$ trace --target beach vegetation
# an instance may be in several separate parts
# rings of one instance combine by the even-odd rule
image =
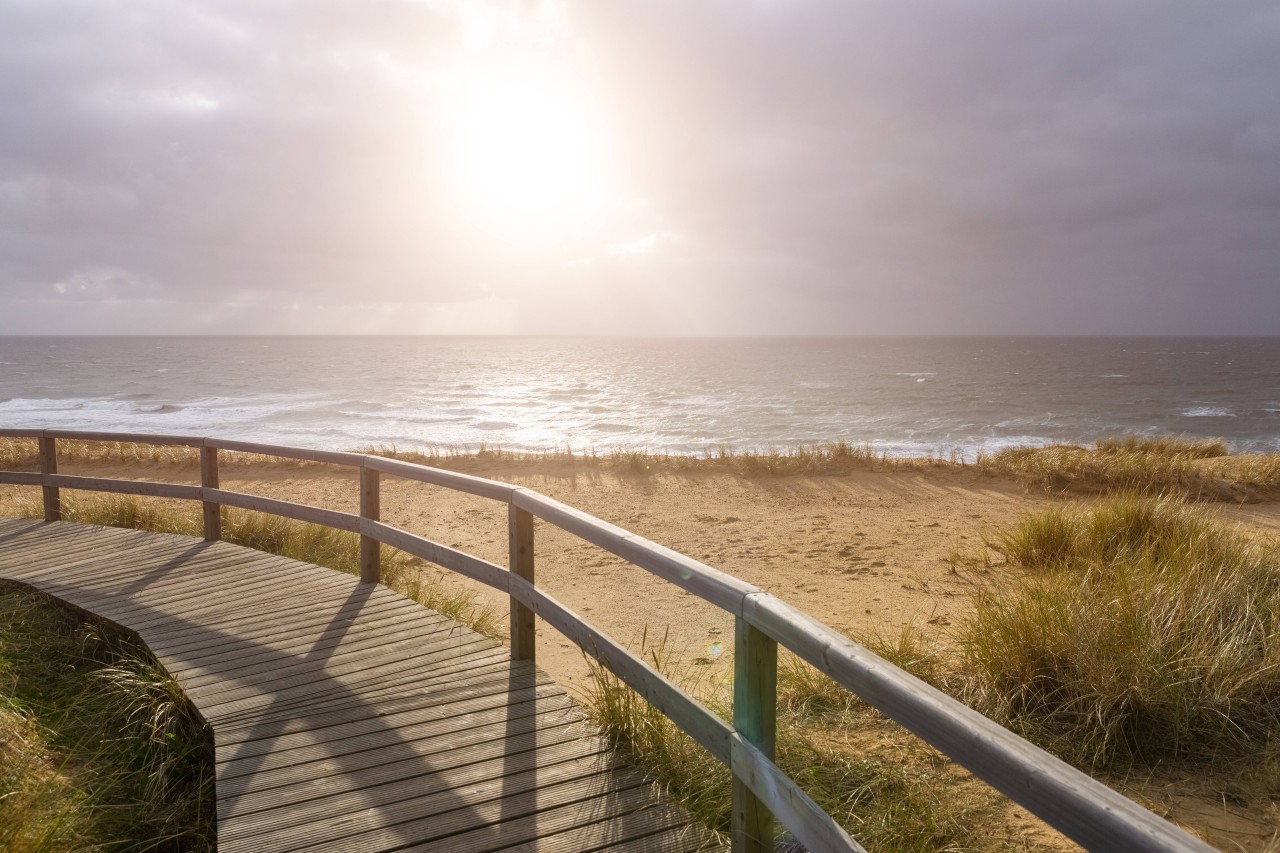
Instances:
[[[4,853],[105,849],[213,851],[215,825],[212,736],[174,681],[133,636],[97,619],[87,618],[47,596],[17,584],[0,582],[0,850]]]
[[[1010,805],[922,742],[798,659],[784,654],[780,660],[776,763],[855,838],[870,849],[894,851],[1013,850],[1030,848],[1021,827],[1009,822]],[[729,832],[732,802],[732,773],[671,721],[604,667],[589,659],[590,680],[582,699],[589,714],[615,746],[708,826],[721,833]],[[731,684],[718,681],[673,652],[664,639],[650,646],[642,637],[640,652],[651,666],[727,721],[732,716]],[[867,640],[878,648],[898,650],[928,673],[934,664],[920,636],[907,631],[900,638]]]
[[[1204,509],[1173,497],[1121,495],[1086,506],[1046,509],[996,538],[992,544],[1027,573],[1020,582],[984,589],[958,639],[968,682],[965,697],[979,709],[1081,767],[1118,769],[1170,760],[1201,762],[1263,750],[1280,732],[1280,556],[1272,543],[1253,538]]]
[[[1028,487],[1046,491],[1087,493],[1138,492],[1148,494],[1175,493],[1196,499],[1237,501],[1265,499],[1280,494],[1280,454],[1231,455],[1222,440],[1167,436],[1127,436],[1101,439],[1091,447],[1072,445],[1012,448],[979,458],[975,466],[985,473],[1013,476]]]

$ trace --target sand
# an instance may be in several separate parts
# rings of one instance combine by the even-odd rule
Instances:
[[[1017,570],[961,559],[981,554],[984,538],[1060,498],[1028,493],[1014,481],[958,469],[856,473],[845,476],[748,477],[711,473],[627,475],[549,469],[537,474],[486,471],[487,475],[530,487],[754,583],[846,634],[894,636],[909,624],[945,640],[971,610],[972,594],[983,585],[1016,582]],[[633,646],[665,635],[670,648],[715,679],[729,672],[733,631],[732,619],[714,607],[586,543],[541,523],[537,524],[537,583],[612,637]],[[499,563],[506,563],[506,506],[445,490],[388,477],[383,479],[383,518],[404,528]],[[1126,792],[1195,826],[1209,828],[1217,844],[1262,851],[1278,826],[1270,802],[1240,804],[1202,780],[1166,776],[1127,782]],[[325,466],[227,467],[223,470],[223,487],[350,511],[358,507],[354,476]],[[539,664],[564,684],[581,689],[587,666],[580,652],[567,640],[540,624],[538,644]],[[170,465],[136,466],[71,464],[63,472],[193,482],[194,472]],[[1220,511],[1265,536],[1280,536],[1280,502],[1222,507]],[[0,514],[12,514],[15,499],[30,498],[34,490],[0,486]],[[506,614],[506,597],[474,584],[477,598]]]

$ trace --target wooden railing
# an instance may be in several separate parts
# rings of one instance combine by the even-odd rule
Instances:
[[[775,817],[812,853],[863,849],[774,763],[777,651],[780,644],[1087,849],[1111,851],[1207,851],[1213,848],[757,587],[527,488],[373,455],[304,449],[211,438],[55,430],[0,429],[0,436],[36,439],[41,473],[0,472],[0,483],[42,487],[45,520],[61,518],[60,488],[202,501],[205,539],[219,540],[221,506],[262,512],[358,533],[361,541],[361,581],[379,582],[379,547],[389,545],[509,594],[512,657],[535,660],[534,619],[541,618],[599,661],[731,769],[733,780],[732,840],[735,852],[771,850]],[[736,620],[733,718],[731,726],[632,653],[539,588],[535,582],[534,517],[596,545],[732,614]],[[503,567],[380,521],[380,476],[397,476],[507,503],[510,565]],[[218,472],[220,450],[356,467],[360,473],[360,515],[221,489]],[[56,444],[59,439],[197,447],[201,464],[201,486],[59,475]]]

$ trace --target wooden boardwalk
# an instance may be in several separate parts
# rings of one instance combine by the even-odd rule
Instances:
[[[613,755],[565,692],[529,662],[513,662],[502,646],[385,588],[337,572],[221,542],[57,522],[0,519],[0,578],[19,581],[136,633],[183,688],[212,729],[216,750],[218,848],[222,853],[300,850],[368,851],[422,848],[449,851],[672,851],[713,849],[715,841],[682,810],[660,798],[655,787]]]

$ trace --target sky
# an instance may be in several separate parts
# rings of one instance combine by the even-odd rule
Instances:
[[[759,0],[516,2],[422,0],[0,0],[0,334],[253,334],[298,333],[732,335],[813,334],[1280,334],[1280,7],[1271,0],[1053,0]]]

